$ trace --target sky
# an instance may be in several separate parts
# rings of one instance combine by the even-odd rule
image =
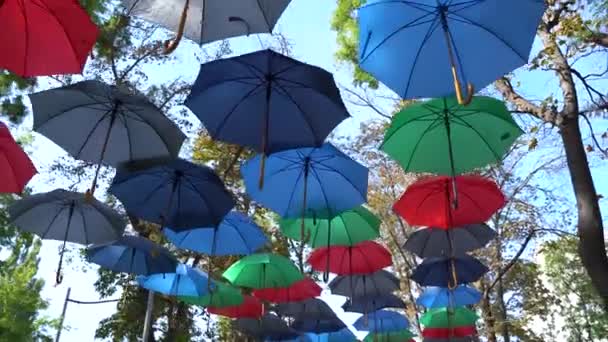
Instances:
[[[278,29],[288,37],[293,44],[295,58],[308,63],[319,66],[334,73],[338,84],[351,85],[350,68],[337,65],[333,55],[336,49],[335,33],[330,30],[330,18],[335,6],[335,1],[319,0],[294,0],[279,22]],[[76,256],[73,263],[64,267],[65,280],[60,286],[53,286],[58,258],[59,242],[45,241],[42,249],[39,276],[47,282],[41,296],[49,300],[50,307],[45,313],[56,318],[60,315],[67,289],[71,286],[71,298],[82,301],[94,301],[100,299],[94,289],[93,282],[97,279],[95,267],[84,265]],[[82,305],[70,302],[65,319],[65,325],[70,329],[62,332],[61,342],[91,341],[101,319],[108,317],[114,312],[115,303],[92,305]],[[174,64],[164,69],[159,65],[156,77],[168,71],[182,74],[185,80],[193,81],[198,73],[199,63],[196,57],[198,46],[182,42],[177,52],[180,62],[178,66]],[[63,151],[41,135],[36,134],[33,148],[35,161],[42,169],[57,157],[65,155]],[[338,129],[338,134],[355,134],[360,123],[374,117],[373,113],[356,106],[348,105],[353,118],[346,121]],[[535,89],[555,88],[550,76],[528,76],[523,73],[519,79],[525,86],[523,90],[525,95],[535,95]],[[322,298],[328,302],[346,324],[351,324],[359,315],[345,314],[338,308],[344,301],[343,297],[329,296],[325,290]],[[235,39],[232,46],[236,54],[256,51],[260,47],[256,38]],[[68,186],[65,182],[56,179],[50,184],[43,174],[35,178],[33,182],[35,192],[49,191],[57,187]],[[599,193],[608,194],[608,173],[606,167],[598,167],[593,170]],[[560,172],[552,181],[552,185],[562,190],[567,197],[573,199],[567,172]],[[599,122],[598,131],[608,130],[608,122]],[[89,185],[88,181],[83,181],[82,190]],[[24,126],[31,126],[31,117]],[[604,213],[608,211],[603,203]],[[543,146],[549,148],[553,146]]]

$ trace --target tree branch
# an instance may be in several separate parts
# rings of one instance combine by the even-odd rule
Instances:
[[[503,77],[496,81],[495,86],[502,95],[504,99],[512,104],[515,108],[514,113],[526,113],[535,116],[544,121],[556,125],[560,125],[561,121],[556,110],[550,108],[539,106],[526,99],[518,93],[515,90],[510,80],[505,77]]]
[[[391,119],[392,117],[393,116],[387,114],[379,108],[368,98],[347,87],[341,86],[341,88],[345,90],[348,93],[354,96],[359,99],[362,103],[350,102],[358,106],[368,107],[374,111],[374,112],[382,117],[387,119]]]

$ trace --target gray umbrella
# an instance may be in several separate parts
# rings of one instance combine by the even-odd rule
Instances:
[[[58,189],[50,192],[31,195],[16,202],[7,209],[13,223],[22,230],[38,235],[43,239],[47,239],[63,241],[63,245],[57,272],[57,282],[61,283],[61,268],[66,242],[70,242],[88,245],[94,243],[105,243],[118,239],[123,233],[126,223],[121,215],[105,204],[93,198],[87,198],[85,194]]]
[[[317,298],[312,298],[304,301],[284,303],[278,304],[274,306],[274,310],[281,316],[288,316],[300,319],[301,318],[305,319],[309,318],[326,319],[332,319],[337,318],[336,314],[333,311],[325,302]]]
[[[496,237],[496,232],[484,224],[474,224],[461,227],[447,229],[433,228],[426,228],[420,229],[413,233],[405,243],[403,248],[414,253],[422,258],[435,257],[446,257],[459,255],[463,255],[467,252],[482,248],[489,242]]]
[[[338,276],[333,279],[329,284],[332,294],[350,297],[378,296],[381,295],[388,294],[397,290],[400,288],[400,281],[391,273],[385,270],[381,270],[371,274],[361,275],[354,275]]]
[[[123,0],[130,14],[141,17],[176,32],[178,37],[173,45],[169,50],[174,50],[182,35],[200,44],[208,43],[233,37],[258,33],[271,33],[279,18],[289,4],[291,0]]]
[[[282,319],[275,315],[271,314],[266,314],[259,319],[245,318],[240,318],[233,321],[233,327],[237,330],[245,334],[256,338],[277,340],[286,339],[291,339],[299,336],[298,332],[288,326]]]
[[[185,136],[175,124],[163,114],[161,110],[147,100],[143,95],[130,93],[125,90],[97,81],[89,80],[64,87],[47,90],[30,95],[34,116],[34,130],[42,134],[63,148],[75,158],[100,165],[105,164],[117,167],[123,163],[135,160],[159,158],[173,158],[177,157]],[[96,172],[94,184],[97,178],[99,167]]]

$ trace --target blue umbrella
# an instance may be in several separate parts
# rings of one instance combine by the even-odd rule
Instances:
[[[162,246],[158,245],[147,239],[136,236],[122,236],[116,241],[104,244],[93,245],[87,248],[86,252],[87,260],[100,266],[116,272],[123,272],[138,275],[148,275],[174,272],[178,262],[170,252]]]
[[[320,146],[331,131],[343,120],[349,116],[333,78],[332,74],[320,68],[305,64],[270,50],[264,50],[231,58],[209,62],[201,66],[199,75],[185,103],[202,122],[211,136],[215,139],[250,147],[260,153],[267,154],[292,148]]]
[[[372,295],[350,298],[342,307],[345,312],[356,312],[365,314],[386,308],[405,308],[406,306],[402,299],[392,294],[388,293],[387,294],[377,295]]]
[[[474,88],[482,89],[500,77],[527,63],[537,27],[545,10],[544,0],[514,0],[510,1],[496,0],[477,1],[461,0],[414,0],[408,1],[370,0],[358,11],[359,31],[359,59],[361,67],[404,98],[435,97],[449,96],[455,93],[462,104],[467,102],[462,93],[460,82],[468,83],[468,97],[473,96]],[[444,81],[453,77],[454,86]]]
[[[464,284],[474,282],[480,279],[489,269],[475,258],[468,255],[463,255],[450,258],[439,257],[427,258],[416,268],[411,276],[412,280],[423,286],[436,286],[453,288],[460,284]]]
[[[417,304],[428,308],[453,307],[459,307],[477,304],[481,299],[482,294],[475,288],[464,285],[460,285],[451,291],[449,288],[437,287],[429,287],[420,295],[416,301]]]
[[[326,333],[336,332],[346,328],[346,326],[338,317],[328,319],[302,318],[296,318],[291,325],[292,329],[302,332],[307,332],[319,334]]]
[[[368,181],[368,172],[367,168],[353,160],[330,144],[326,142],[321,148],[303,148],[274,153],[268,157],[264,181],[265,185],[263,189],[259,189],[256,182],[260,174],[259,167],[262,158],[258,155],[245,163],[240,169],[248,192],[253,199],[276,212],[283,218],[307,217],[330,218],[339,213],[356,207],[366,202]]]
[[[357,341],[356,336],[348,328],[344,328],[344,329],[334,332],[317,335],[320,339],[318,340],[312,339],[312,342],[319,342],[323,341],[328,342],[350,342]]]
[[[171,242],[179,248],[186,249],[215,256],[240,255],[248,255],[253,253],[265,245],[268,241],[260,227],[250,217],[238,212],[230,212],[225,216],[223,220],[218,226],[212,227],[197,228],[180,232],[176,232],[171,229],[164,229],[164,233]]]
[[[113,194],[121,201],[129,213],[139,218],[168,227],[174,230],[180,230],[199,227],[215,226],[221,222],[223,218],[235,205],[234,199],[226,189],[223,183],[213,170],[205,166],[197,165],[181,159],[177,159],[148,167],[148,161],[130,164],[126,167],[119,168],[109,190]]]
[[[394,311],[380,310],[361,317],[354,323],[354,327],[359,331],[386,332],[391,332],[404,330],[409,328],[409,322],[406,317]]]
[[[139,285],[151,291],[159,292],[171,296],[186,296],[201,297],[206,295],[217,286],[212,282],[209,283],[207,274],[197,269],[183,264],[179,264],[174,271],[176,273],[168,273],[156,274],[148,276],[138,276],[137,279]]]

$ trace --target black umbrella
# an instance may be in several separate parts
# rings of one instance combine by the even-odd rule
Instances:
[[[266,314],[259,319],[245,318],[240,318],[233,321],[233,327],[237,330],[247,335],[258,338],[265,339],[289,339],[294,338],[300,335],[298,332],[292,329],[280,318],[272,314]]]
[[[406,304],[398,297],[392,294],[383,294],[381,295],[372,295],[350,298],[342,307],[345,312],[354,312],[366,314],[368,313],[387,308],[397,308],[402,309],[406,308]]]
[[[411,276],[412,280],[423,286],[434,286],[447,287],[452,289],[459,285],[474,282],[480,279],[484,274],[488,272],[488,268],[477,259],[468,255],[447,258],[443,257],[426,258],[421,264],[417,266]]]
[[[496,237],[496,232],[484,224],[473,224],[461,227],[457,227],[448,229],[435,228],[433,227],[420,229],[413,233],[403,246],[404,249],[414,253],[422,258],[435,257],[445,257],[455,255],[463,255],[467,252],[482,248],[493,239]]]
[[[336,318],[336,315],[330,307],[323,301],[317,298],[314,298],[297,302],[283,303],[275,305],[273,310],[282,316],[288,316],[300,319],[316,318],[321,319],[331,319]]]
[[[336,332],[346,328],[346,326],[339,318],[335,317],[330,319],[310,318],[298,318],[291,324],[291,328],[292,328],[300,332],[305,332],[318,334]]]
[[[400,281],[391,273],[385,270],[381,270],[371,274],[339,276],[336,277],[328,284],[332,294],[350,297],[377,296],[391,293],[400,289]]]

